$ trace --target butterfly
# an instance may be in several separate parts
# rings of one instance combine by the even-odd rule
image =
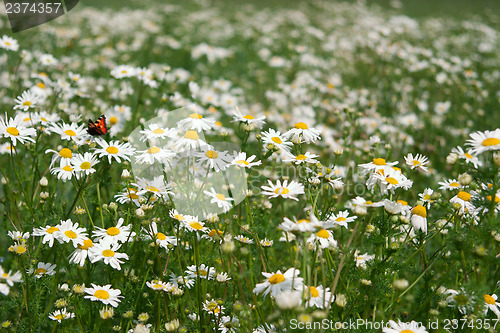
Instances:
[[[106,116],[102,115],[94,122],[89,119],[88,123],[88,127],[87,131],[90,135],[95,136],[104,135],[107,133],[108,129],[106,125]]]

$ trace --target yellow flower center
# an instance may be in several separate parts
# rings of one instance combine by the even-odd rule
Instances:
[[[240,165],[250,165],[248,164],[250,163],[245,160],[238,160],[234,162]]]
[[[464,201],[470,201],[471,198],[471,194],[468,193],[463,191],[460,191],[457,195],[457,197]]]
[[[496,138],[486,138],[482,143],[483,146],[495,146],[500,144],[500,139]]]
[[[25,101],[22,105],[24,106],[28,106],[28,107],[32,105],[33,104],[29,101]]]
[[[195,119],[201,119],[204,117],[198,113],[193,113],[189,115],[190,118]]]
[[[166,239],[166,235],[160,232],[159,231],[156,235],[155,234],[156,238],[160,240],[164,240]]]
[[[296,123],[295,126],[296,129],[301,129],[303,130],[308,129],[308,125],[303,122],[298,122],[300,123]]]
[[[18,136],[19,134],[19,130],[17,128],[13,127],[9,127],[6,129],[7,133],[8,133],[13,136]]]
[[[189,224],[192,228],[197,230],[201,230],[203,227],[199,222],[193,221],[191,222],[189,222]]]
[[[58,320],[63,320],[64,318],[65,317],[61,314],[58,314],[53,317]]]
[[[161,134],[164,134],[165,132],[162,128],[158,128],[152,131],[154,134],[159,134],[157,135]]]
[[[414,333],[414,331],[413,330],[406,329],[404,330],[403,330],[399,333]]]
[[[72,130],[67,130],[63,132],[65,133],[65,134],[69,136],[74,136],[77,134]]]
[[[418,205],[414,207],[411,212],[412,212],[412,214],[420,216],[424,218],[428,217],[427,216],[427,212],[425,207],[421,205]]]
[[[339,217],[335,220],[338,222],[342,222],[348,220],[344,217]]]
[[[109,228],[108,228],[106,232],[107,232],[107,234],[111,236],[115,236],[119,234],[120,233],[120,229],[116,227],[111,227]]]
[[[322,229],[316,233],[317,236],[321,238],[327,239],[329,238],[329,234],[327,230],[323,229]]]
[[[392,177],[388,177],[387,176],[386,181],[389,183],[393,185],[397,185],[399,184],[398,180]]]
[[[117,154],[119,150],[117,150],[119,149],[113,146],[108,146],[110,147],[106,148],[106,151],[110,154]]]
[[[208,274],[207,270],[200,269],[197,271],[198,275],[205,276],[209,275]]]
[[[278,144],[282,144],[282,140],[278,137],[273,137],[270,139],[274,142]]]
[[[47,272],[47,270],[43,268],[39,268],[35,270],[34,273],[38,275],[42,274],[46,274]]]
[[[215,195],[217,199],[224,201],[226,200],[225,196],[222,194],[217,194]]]
[[[147,191],[154,192],[159,192],[159,189],[157,187],[153,186],[148,186],[145,188]]]
[[[495,203],[499,203],[500,202],[500,198],[499,196],[495,196]],[[492,201],[492,196],[487,196],[487,199],[490,201]]]
[[[73,168],[70,166],[68,165],[62,168],[62,169],[67,172],[69,172],[73,171]]]
[[[108,292],[104,290],[97,290],[96,292],[95,290],[94,297],[101,299],[105,299],[104,300],[109,298],[110,296]]]
[[[68,148],[64,148],[60,150],[59,155],[63,158],[72,158],[72,151]]]
[[[83,245],[79,245],[78,248],[83,250],[87,250],[91,247],[93,247],[93,243],[91,239],[86,239],[85,241],[84,239]]]
[[[298,154],[300,155],[296,156],[296,160],[300,160],[302,161],[307,159],[308,158],[304,155],[302,154]]]
[[[473,156],[472,155],[468,153],[464,153],[465,156],[469,159],[473,159]]]
[[[114,251],[107,249],[102,251],[102,255],[106,257],[113,257],[115,253]]]
[[[309,291],[311,296],[315,298],[319,296],[319,292],[316,287],[311,286],[310,288],[309,286]]]
[[[246,119],[248,120],[251,120],[256,119],[251,115],[246,115],[242,117]]]
[[[159,152],[160,152],[160,148],[155,146],[156,147],[150,147],[147,151],[147,153],[151,154],[155,154]]]
[[[184,136],[185,139],[196,140],[200,139],[199,138],[198,133],[195,131],[189,130],[191,131],[186,131],[186,132]]]
[[[297,221],[297,224],[304,223],[308,223],[312,222],[308,219],[301,219]]]
[[[276,273],[278,274],[275,274],[269,278],[269,282],[272,284],[277,284],[281,283],[286,280],[283,274]]]
[[[382,158],[376,158],[374,159],[373,160],[373,164],[380,166],[386,165],[386,160]]]
[[[118,123],[118,118],[116,116],[112,116],[111,118],[110,116],[110,124],[114,125],[114,124]]]
[[[67,232],[66,230],[64,234],[68,237],[68,238],[73,239],[77,238],[77,234],[73,231],[71,230],[67,230]]]
[[[277,188],[275,191],[276,194],[281,194],[281,195],[285,194],[285,195],[289,193],[290,192],[288,188],[280,187],[281,188]]]
[[[205,153],[205,156],[211,159],[216,159],[218,157],[218,153],[214,151],[210,150]]]
[[[163,285],[161,284],[157,284],[153,285],[153,288],[158,289],[164,288],[163,287]]]
[[[20,246],[17,247],[16,252],[17,254],[21,254],[26,252],[26,248],[25,247],[20,245]]]
[[[47,229],[46,232],[50,234],[55,233],[53,232],[58,231],[60,230],[56,227],[51,227]]]
[[[457,182],[453,182],[448,185],[451,187],[458,187],[461,185]]]
[[[421,162],[417,160],[413,160],[412,162],[414,166],[418,166],[421,165]]]
[[[495,299],[491,296],[487,294],[484,295],[484,300],[487,304],[494,305],[495,305]]]
[[[80,168],[86,170],[91,168],[91,163],[89,162],[83,162],[80,166]]]

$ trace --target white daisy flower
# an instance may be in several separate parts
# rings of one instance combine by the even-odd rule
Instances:
[[[118,142],[120,141],[112,141],[108,144],[105,140],[98,138],[100,139],[96,139],[96,142],[101,148],[95,150],[95,154],[99,154],[99,157],[107,156],[109,164],[113,158],[119,163],[121,163],[121,159],[125,160],[130,161],[130,156],[134,156],[135,148],[131,146],[129,142],[123,143]]]
[[[136,151],[136,159],[137,163],[141,164],[145,163],[150,164],[154,164],[155,162],[162,163],[167,163],[172,160],[172,158],[176,156],[176,154],[170,150],[160,147],[152,146],[147,149],[140,151]]]
[[[270,293],[274,297],[276,296],[285,290],[300,289],[303,285],[303,278],[298,277],[300,271],[292,267],[283,273],[279,270],[275,273],[270,273],[262,272],[262,274],[266,279],[264,282],[257,284],[255,288],[253,289],[253,293],[258,294],[263,293],[263,297]]]
[[[235,110],[233,113],[233,122],[239,121],[240,122],[245,123],[249,125],[251,129],[260,128],[265,124],[265,119],[267,118],[263,115],[258,115],[244,114],[240,111],[238,107],[236,106]]]
[[[484,315],[486,315],[489,310],[490,310],[495,313],[495,314],[499,320],[500,318],[500,303],[496,301],[498,300],[498,296],[495,294],[490,295],[485,293],[484,298],[485,306]]]
[[[234,205],[230,202],[235,200],[234,199],[229,197],[226,197],[227,193],[223,194],[221,193],[217,193],[213,187],[208,191],[204,190],[204,193],[211,198],[210,203],[215,203],[220,208],[222,208],[224,213],[228,212],[232,207]]]
[[[416,230],[421,230],[425,233],[427,233],[427,211],[425,207],[421,205],[417,205],[411,210],[411,214],[410,221],[413,226]]]
[[[13,145],[16,146],[18,141],[23,145],[26,141],[35,142],[34,136],[35,138],[36,134],[36,130],[33,128],[26,128],[20,115],[18,115],[14,118],[8,118],[7,114],[5,114],[5,118],[0,117],[0,135],[6,138],[11,140]]]
[[[290,149],[293,145],[293,143],[287,140],[280,132],[273,129],[269,129],[268,132],[262,132],[262,136],[263,142],[266,145],[272,145],[276,147],[280,150],[287,152],[290,152]]]
[[[51,174],[55,174],[56,175],[58,179],[60,179],[64,182],[65,182],[70,179],[76,174],[74,169],[70,164],[66,164],[66,162],[62,161],[61,161],[60,165],[61,166],[50,169]]]
[[[357,267],[362,267],[360,268],[365,269],[367,268],[366,263],[369,261],[373,260],[375,257],[375,255],[368,255],[367,253],[363,254],[360,254],[359,250],[356,250],[354,254],[354,256],[355,262]]]
[[[478,158],[478,157],[472,154],[471,153],[471,149],[466,152],[462,149],[463,148],[459,146],[455,148],[453,148],[451,152],[457,154],[459,158],[463,159],[468,163],[472,163],[474,167],[476,169],[483,164]]]
[[[294,128],[293,128],[283,134],[284,137],[288,139],[291,138],[291,141],[298,144],[304,141],[308,144],[313,143],[320,139],[320,135],[321,135],[320,131],[314,128],[309,128],[307,124],[303,122],[299,122],[294,125]]]
[[[11,37],[6,35],[3,35],[0,39],[0,48],[10,51],[14,51],[17,52],[19,48],[19,45],[17,41]]]
[[[39,96],[32,91],[28,90],[22,93],[22,95],[17,97],[14,103],[18,103],[12,108],[15,110],[20,109],[18,110],[27,111],[37,106],[37,104],[39,101]]]
[[[13,274],[12,275],[12,271],[10,271],[6,272],[3,268],[4,267],[0,266],[0,280],[4,282],[11,287],[14,286],[14,283],[19,283],[23,282],[22,277],[22,273],[18,271]]]
[[[396,322],[392,320],[388,320],[390,321],[388,322],[390,327],[384,327],[382,332],[385,333],[410,333],[408,332],[417,333],[427,333],[427,332],[426,328],[419,323],[414,321],[413,321],[409,323]]]
[[[328,227],[336,225],[341,226],[348,228],[348,223],[350,223],[356,220],[358,216],[353,216],[349,217],[349,213],[346,209],[345,211],[341,211],[336,214],[332,213],[328,218],[326,222],[325,222]]]
[[[121,246],[118,242],[114,242],[110,239],[104,239],[97,243],[93,245],[89,250],[92,256],[91,261],[93,263],[98,261],[102,261],[106,264],[117,270],[121,270],[120,264],[125,263],[120,259],[128,260],[129,258],[126,253],[121,253],[117,252]]]
[[[61,123],[52,123],[48,128],[49,132],[60,134],[61,140],[75,141],[74,142],[79,145],[84,143],[88,135],[86,127],[83,125],[77,126],[79,125],[75,123],[67,124],[63,122]]]
[[[99,301],[106,305],[110,305],[117,308],[119,302],[121,302],[119,298],[123,298],[119,289],[112,289],[110,284],[103,286],[96,285],[91,282],[92,288],[85,288],[84,292],[89,294],[83,297],[92,301]]]
[[[60,230],[56,232],[56,237],[61,241],[65,243],[72,242],[75,249],[79,245],[83,245],[84,240],[88,238],[87,237],[86,228],[79,228],[79,223],[74,223],[69,219],[65,221],[61,221],[57,228]]]
[[[185,272],[185,273],[188,278],[192,278],[194,279],[198,277],[205,279],[211,280],[213,279],[216,272],[215,268],[208,266],[204,264],[201,264],[198,268],[194,265],[189,266]]]
[[[116,201],[120,203],[121,204],[132,202],[137,206],[141,206],[139,202],[142,197],[143,199],[143,196],[138,194],[138,189],[132,188],[125,188],[122,193],[115,195]]]
[[[132,224],[124,226],[124,219],[120,218],[117,223],[117,225],[106,229],[101,228],[96,226],[96,230],[92,232],[93,237],[95,237],[94,241],[98,242],[103,241],[111,241],[111,243],[116,243],[120,242],[123,243],[132,241],[135,236],[135,232],[131,232]]]
[[[232,160],[232,158],[227,151],[217,151],[211,146],[204,146],[200,152],[196,152],[195,155],[198,159],[197,162],[198,166],[202,166],[206,169],[214,169],[215,172],[224,171],[229,164]]]
[[[54,311],[53,313],[49,314],[49,318],[60,323],[64,320],[70,319],[75,317],[75,314],[70,312],[67,312],[66,308],[62,308],[64,309]]]
[[[170,138],[175,138],[177,135],[177,130],[172,128],[172,129],[160,127],[158,124],[149,124],[148,127],[150,128],[143,130],[139,131],[140,134],[143,134],[139,140],[144,142],[144,141],[161,139]]]
[[[313,232],[320,227],[320,222],[314,215],[310,215],[310,219],[299,219],[298,221],[295,216],[293,221],[286,217],[284,217],[284,221],[277,228],[286,232]]]
[[[285,158],[282,160],[285,162],[292,162],[298,165],[304,163],[310,163],[315,164],[319,162],[314,158],[316,158],[320,156],[318,155],[307,152],[303,154],[300,154],[295,156],[294,154],[288,153],[285,152]]]
[[[158,291],[166,291],[169,287],[169,283],[163,282],[159,280],[151,280],[153,281],[148,281],[146,282],[146,286],[153,290]]]
[[[412,153],[409,153],[408,155],[404,157],[406,164],[412,168],[410,169],[417,169],[421,171],[426,172],[428,171],[428,167],[426,166],[429,162],[427,157],[423,155],[419,154],[418,154],[414,157]]]
[[[242,235],[238,235],[233,238],[241,243],[246,244],[253,244],[254,242],[254,240],[248,237]]]
[[[171,190],[169,184],[164,181],[164,175],[154,177],[153,181],[145,178],[140,177],[136,177],[137,182],[132,184],[138,188],[137,195],[142,196],[148,193],[152,194],[155,198],[161,199],[159,198],[168,199],[170,195],[175,194]]]
[[[452,204],[456,204],[460,205],[460,212],[463,213],[467,212],[471,212],[475,210],[475,206],[473,205],[471,201],[475,195],[475,193],[469,193],[464,191],[460,191],[457,195],[451,198],[450,201]]]
[[[115,67],[111,72],[111,74],[114,78],[119,79],[131,77],[136,76],[136,70],[134,67],[127,65],[122,65]]]
[[[28,270],[28,274],[34,274],[36,278],[40,278],[47,275],[50,276],[55,274],[56,273],[55,269],[57,264],[53,264],[40,262],[37,264],[37,268],[33,270],[33,269]]]
[[[247,156],[246,152],[238,152],[240,153],[236,153],[231,162],[231,165],[234,165],[245,168],[250,168],[254,166],[257,166],[262,164],[262,162],[258,160],[254,162],[256,155],[253,155],[247,158]]]
[[[43,236],[42,243],[43,244],[44,244],[48,242],[49,247],[52,247],[55,239],[58,239],[59,243],[63,242],[61,241],[56,237],[58,234],[59,230],[59,226],[53,226],[47,225],[47,226],[39,228],[35,228],[33,231],[32,235],[35,236]]]
[[[52,168],[52,167],[57,161],[61,161],[61,164],[65,166],[71,164],[71,159],[73,158],[73,154],[71,149],[67,148],[61,148],[59,151],[48,149],[45,152],[45,154],[49,153],[53,153],[53,156],[49,167]]]
[[[215,119],[209,118],[204,118],[200,113],[194,112],[188,116],[188,117],[177,122],[178,128],[184,130],[188,131],[193,130],[199,132],[206,130],[210,130],[215,125]]]
[[[390,167],[398,164],[398,162],[386,162],[386,160],[382,158],[374,158],[372,162],[358,165],[358,167],[362,168],[362,174],[366,174],[372,172],[374,173],[381,169],[385,169],[388,167]]]
[[[203,222],[198,221],[198,217],[196,216],[184,215],[184,220],[181,220],[181,227],[189,231],[200,231],[204,233],[205,233],[209,232],[209,228],[203,226],[206,224]]]
[[[96,155],[92,153],[86,152],[83,154],[78,154],[72,157],[71,164],[73,168],[77,178],[79,178],[83,175],[87,176],[95,172],[94,166],[99,162]]]
[[[480,154],[486,151],[499,150],[500,148],[500,129],[497,129],[493,131],[488,131],[480,132],[480,131],[470,134],[471,139],[467,140],[467,145],[472,147],[471,154]]]
[[[312,307],[314,306],[320,309],[327,307],[327,305],[335,300],[335,298],[330,291],[330,287],[325,289],[322,285],[318,286],[305,286],[306,292],[306,301],[305,303],[306,307]]]
[[[439,186],[440,185],[442,186],[438,189],[445,190],[451,190],[460,189],[464,187],[455,179],[450,179],[446,180],[446,179],[442,182],[438,182]]]
[[[83,244],[78,246],[69,257],[69,262],[72,263],[77,264],[82,267],[83,267],[87,258],[92,261],[93,257],[92,252],[91,254],[90,250],[94,245],[93,241],[89,238],[86,238],[83,242]]]
[[[317,228],[309,237],[308,237],[306,241],[310,246],[314,248],[315,248],[317,244],[321,249],[330,248],[336,248],[337,246],[337,242],[334,238],[333,233],[329,230],[325,229],[327,228],[320,227],[319,231]]]
[[[144,234],[146,239],[154,241],[158,246],[163,248],[169,251],[169,246],[174,245],[172,246],[177,246],[177,238],[174,236],[168,236],[158,230],[158,228],[156,222],[152,222],[148,230],[147,230],[143,228]]]
[[[261,186],[262,190],[262,194],[269,196],[271,198],[275,198],[279,196],[285,198],[289,198],[298,201],[295,195],[304,194],[304,186],[298,182],[292,181],[288,184],[288,180],[284,180],[283,185],[279,179],[275,186],[269,179],[268,181],[269,186]]]

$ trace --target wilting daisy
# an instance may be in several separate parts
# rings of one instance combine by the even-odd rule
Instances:
[[[83,267],[87,258],[92,261],[93,257],[93,254],[89,251],[94,245],[93,241],[89,238],[86,238],[83,242],[83,244],[78,246],[69,257],[69,262],[72,263],[77,264],[82,267]]]
[[[366,253],[361,255],[357,249],[354,254],[354,256],[355,262],[357,267],[362,267],[360,268],[365,269],[367,268],[366,263],[369,261],[373,260],[375,257],[375,255],[370,255]]]
[[[321,135],[320,131],[314,128],[310,128],[305,122],[299,122],[294,125],[294,128],[293,128],[283,134],[285,138],[291,138],[291,141],[295,143],[300,143],[304,140],[307,144],[314,143],[320,139],[320,135]]]
[[[222,317],[219,322],[219,328],[218,328],[221,333],[234,333],[239,332],[240,323],[238,318],[234,316],[233,317],[227,316],[222,316]]]
[[[65,221],[61,221],[59,225],[57,226],[59,230],[56,233],[56,237],[61,241],[65,243],[72,242],[75,249],[79,245],[83,245],[84,240],[87,238],[86,228],[79,228],[79,223],[74,223],[69,219]]]
[[[227,197],[223,194],[221,193],[217,193],[213,187],[208,191],[204,190],[204,194],[205,194],[211,198],[210,203],[216,203],[218,207],[223,209],[223,212],[228,212],[232,207],[232,203],[230,202],[235,200],[234,199],[229,197]]]
[[[75,142],[75,143],[79,145],[85,142],[85,140],[88,135],[86,128],[83,124],[79,126],[75,123],[67,124],[63,122],[61,123],[53,123],[48,127],[48,131],[60,135],[61,140],[66,140],[70,141],[71,140]]]
[[[209,312],[209,313],[217,316],[221,316],[224,313],[225,307],[220,304],[219,303],[219,302],[213,299],[211,300],[206,300],[203,304],[203,310]]]
[[[457,195],[451,198],[450,201],[453,204],[458,204],[460,208],[460,212],[463,213],[467,212],[471,212],[475,210],[475,206],[473,205],[471,201],[473,197],[474,192],[473,194],[464,191],[460,191]]]
[[[36,107],[37,104],[39,100],[39,96],[35,93],[33,91],[27,90],[22,93],[22,95],[17,97],[15,101],[16,105],[12,108],[15,110],[20,109],[18,110],[27,111],[32,108]]]
[[[237,121],[245,123],[249,125],[250,125],[250,129],[261,128],[265,123],[265,119],[267,118],[263,115],[259,115],[243,114],[237,106],[236,107],[234,112],[233,110],[233,122]]]
[[[262,272],[262,274],[266,279],[264,282],[257,284],[255,288],[253,289],[253,293],[258,294],[263,293],[263,297],[270,293],[272,296],[276,296],[285,290],[289,290],[301,288],[303,284],[303,278],[298,277],[300,271],[292,267],[283,273],[279,270],[275,273],[270,273]]]
[[[194,130],[187,130],[181,138],[176,141],[175,146],[175,150],[179,152],[186,149],[189,150],[207,146],[207,143],[201,139],[200,138],[198,132]]]
[[[143,134],[140,139],[140,141],[154,140],[157,139],[173,138],[177,135],[177,131],[173,128],[169,129],[169,128],[160,127],[160,125],[156,124],[149,124],[147,129],[139,131],[140,134]]]
[[[168,163],[176,154],[172,151],[168,149],[156,146],[152,146],[145,150],[140,151],[136,151],[136,159],[137,163],[141,164],[145,163],[150,164],[154,164],[155,162],[162,163]]]
[[[23,122],[22,117],[18,115],[14,118],[8,118],[6,114],[5,117],[6,118],[0,117],[0,135],[11,140],[13,145],[16,146],[18,141],[22,144],[26,141],[35,142],[34,136],[36,136],[36,130],[33,128],[26,128]]]
[[[92,247],[89,250],[92,256],[91,261],[93,263],[98,261],[102,261],[106,264],[117,270],[121,270],[120,264],[125,263],[120,259],[128,260],[129,258],[126,253],[121,253],[117,252],[122,245],[109,239],[105,239],[97,243]]]
[[[427,333],[425,326],[423,326],[419,323],[414,321],[407,323],[403,323],[399,321],[397,324],[394,320],[389,320],[389,323],[388,321],[390,327],[384,327],[383,329],[383,333]]]
[[[426,166],[429,162],[427,157],[423,155],[419,154],[418,154],[414,157],[412,153],[409,153],[408,155],[404,157],[406,164],[412,169],[416,169],[421,171],[426,172],[428,171],[428,167]]]
[[[174,236],[168,236],[158,230],[158,228],[156,222],[152,222],[148,230],[143,229],[145,232],[146,238],[155,242],[158,246],[163,248],[167,250],[168,252],[169,248],[169,245],[177,246],[177,238]]]
[[[113,158],[119,163],[121,163],[121,159],[125,160],[130,161],[130,157],[135,153],[135,148],[131,146],[129,142],[123,143],[118,142],[120,141],[112,141],[108,144],[105,140],[98,138],[100,139],[96,139],[96,142],[101,148],[96,149],[94,153],[99,154],[99,157],[107,156],[109,164]]]
[[[285,156],[283,160],[285,162],[292,162],[296,164],[309,163],[314,164],[319,162],[314,158],[316,158],[320,156],[315,154],[314,154],[307,152],[306,153],[297,155],[296,156],[290,153],[285,153]]]
[[[305,303],[306,307],[310,307],[314,306],[321,309],[325,308],[329,302],[333,302],[335,298],[331,293],[329,288],[325,288],[321,286],[305,286],[305,290],[306,296],[305,295],[306,303]]]
[[[17,52],[19,48],[19,45],[17,41],[13,38],[9,36],[5,35],[3,35],[0,39],[0,48],[11,51],[13,51]]]
[[[74,156],[71,160],[71,164],[73,168],[77,178],[79,178],[83,175],[89,175],[95,172],[94,166],[99,162],[96,155],[88,152],[83,153],[85,154],[78,154]]]
[[[200,113],[194,112],[188,116],[188,117],[177,122],[178,128],[185,130],[194,130],[200,132],[206,130],[210,130],[214,125],[216,119],[208,118],[204,118]]]
[[[261,186],[262,190],[262,194],[269,196],[271,198],[281,197],[287,199],[285,198],[289,198],[298,201],[298,200],[295,196],[300,194],[304,194],[304,186],[298,182],[292,181],[288,184],[288,180],[284,180],[283,185],[278,179],[276,185],[272,184],[271,180],[268,180],[269,186]]]
[[[204,264],[201,264],[198,268],[194,265],[189,266],[185,272],[186,276],[189,278],[194,278],[192,279],[199,277],[203,279],[207,279],[212,280],[216,272],[215,268],[208,266]]]
[[[117,308],[119,302],[121,302],[119,298],[123,298],[123,296],[120,296],[121,292],[119,289],[112,289],[110,284],[103,286],[96,285],[91,282],[92,288],[85,288],[84,292],[88,294],[83,298],[89,299],[92,301],[99,301],[106,305],[110,305]]]
[[[490,295],[485,293],[484,297],[485,307],[484,314],[486,315],[488,311],[489,310],[490,310],[495,313],[496,317],[500,319],[500,303],[496,301],[498,300],[498,296],[495,294]]]
[[[27,272],[30,274],[34,274],[36,278],[40,278],[47,275],[50,276],[55,274],[56,273],[55,268],[56,268],[56,264],[45,263],[40,261],[37,265],[36,269],[31,269]]]
[[[395,215],[400,214],[404,216],[409,215],[410,211],[410,207],[406,201],[402,200],[397,200],[396,202],[386,199],[385,198],[382,202],[386,211],[390,213]]]
[[[164,181],[164,176],[160,175],[151,180],[141,177],[137,177],[137,182],[132,184],[138,188],[137,195],[142,196],[148,193],[159,199],[162,198],[167,199],[169,195],[173,194],[170,185]]]
[[[467,140],[467,145],[472,147],[471,154],[480,154],[486,151],[496,150],[500,150],[500,129],[497,129],[493,131],[488,131],[480,132],[480,131],[470,134],[471,139]]]
[[[262,132],[262,137],[264,144],[269,145],[275,146],[276,147],[280,150],[287,152],[290,152],[290,149],[293,145],[293,143],[287,140],[280,132],[273,129],[270,129],[266,132]]]
[[[120,218],[117,223],[117,225],[106,229],[101,228],[96,226],[94,231],[92,233],[95,238],[96,243],[102,241],[100,240],[106,241],[110,241],[113,243],[119,242],[124,243],[128,241],[132,241],[135,235],[135,232],[131,232],[132,224],[124,226],[124,219]]]
[[[427,211],[425,207],[421,205],[416,205],[411,211],[411,215],[410,219],[411,223],[416,230],[421,230],[425,233],[427,233]]]
[[[233,158],[231,162],[232,165],[235,165],[240,167],[249,168],[263,164],[262,163],[262,162],[258,160],[254,162],[254,161],[256,157],[257,156],[253,155],[247,158],[247,156],[246,152],[238,152]]]
[[[316,248],[317,244],[321,249],[328,248],[333,248],[337,247],[337,241],[334,239],[333,234],[331,231],[321,227],[319,230],[315,230],[307,239],[306,241],[311,247]]]
[[[463,159],[468,163],[472,163],[473,165],[476,169],[480,166],[482,166],[482,162],[478,159],[478,157],[472,154],[470,150],[469,149],[466,153],[462,148],[463,147],[458,146],[458,147],[452,149],[452,153],[453,153],[457,154],[459,158]]]
[[[66,308],[62,308],[64,309],[54,311],[54,312],[49,315],[49,318],[53,320],[57,321],[61,324],[62,320],[70,319],[75,317],[75,314],[70,312],[67,312]]]
[[[53,153],[53,156],[50,165],[51,168],[57,161],[61,161],[60,165],[61,164],[65,166],[71,164],[71,160],[73,156],[72,150],[68,148],[61,148],[59,151],[48,149],[45,152],[45,154],[49,153]]]

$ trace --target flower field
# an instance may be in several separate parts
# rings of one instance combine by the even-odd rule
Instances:
[[[81,4],[59,19],[14,35],[4,14],[0,18],[0,332],[400,332],[499,332],[500,328],[500,173],[500,15],[493,13],[409,17],[398,0],[382,6],[373,3],[319,0],[285,5],[244,4],[197,1],[180,4],[145,1],[128,8],[95,8]]]

